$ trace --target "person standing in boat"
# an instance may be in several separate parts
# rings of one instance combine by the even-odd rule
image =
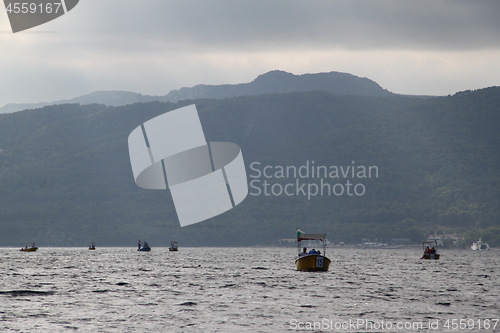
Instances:
[[[140,240],[138,242],[138,249],[140,249],[142,244]]]
[[[303,252],[299,253],[299,257],[305,256],[308,255],[307,250],[307,249],[305,246],[303,249]]]

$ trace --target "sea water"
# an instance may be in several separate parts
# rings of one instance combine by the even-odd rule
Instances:
[[[0,332],[294,332],[500,332],[500,302],[499,251],[441,251],[441,260],[421,260],[421,249],[378,250],[358,249],[328,249],[326,254],[332,261],[329,272],[299,272],[295,270],[296,248],[181,248],[177,253],[152,245],[152,252],[139,252],[134,248],[97,248],[94,252],[84,248],[41,248],[36,252],[21,252],[17,249],[0,248]]]

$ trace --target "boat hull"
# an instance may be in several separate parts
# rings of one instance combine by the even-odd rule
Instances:
[[[331,260],[326,257],[321,255],[311,254],[312,255],[307,255],[299,258],[295,261],[296,267],[298,271],[328,271]]]
[[[178,250],[176,247],[175,249],[169,248],[169,251],[178,251]]]
[[[36,247],[32,248],[25,248],[19,250],[22,252],[34,252],[38,250],[38,248]]]
[[[140,248],[142,249],[138,249],[138,251],[151,251],[151,249],[149,248]]]
[[[477,251],[481,251],[490,250],[490,248],[488,244],[484,244],[476,245],[478,244],[473,244],[471,247],[472,250]]]
[[[440,258],[440,254],[424,254],[421,259],[435,260],[439,260]]]

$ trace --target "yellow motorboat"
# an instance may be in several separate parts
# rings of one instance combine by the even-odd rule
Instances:
[[[309,255],[298,258],[295,263],[296,263],[297,270],[302,271],[328,271],[331,260],[326,257],[322,255],[308,254]]]
[[[38,250],[38,246],[37,248],[33,242],[32,244],[29,248],[27,245],[23,248],[20,249],[21,252],[34,252]]]
[[[423,247],[423,257],[422,255],[421,259],[435,260],[439,260],[441,255],[437,253],[438,246],[437,241],[433,240],[435,241],[426,241],[422,243]],[[431,246],[432,248],[428,247]]]
[[[326,234],[304,234],[301,230],[297,229],[297,241],[299,252],[298,257],[295,262],[297,270],[302,271],[328,271],[331,260],[325,256],[326,248]],[[304,240],[318,240],[322,243],[323,249],[323,254],[318,250],[312,249],[308,252],[306,247],[302,248],[300,243]]]

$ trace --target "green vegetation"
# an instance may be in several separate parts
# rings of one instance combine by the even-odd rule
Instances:
[[[237,97],[223,100],[208,99],[173,103],[154,102],[114,107],[68,104],[0,115],[0,246],[17,246],[33,241],[40,245],[87,245],[92,239],[98,245],[135,245],[138,239],[147,239],[152,246],[167,246],[170,240],[177,240],[182,245],[204,245],[231,246],[274,243],[278,238],[294,238],[296,226],[307,232],[327,232],[330,240],[356,244],[363,238],[386,240],[392,238],[408,238],[415,243],[439,229],[465,234],[468,246],[480,236],[492,246],[500,246],[499,172],[500,158],[500,88],[487,88],[482,90],[462,92],[453,96],[432,98],[348,96],[338,96],[325,92],[310,92]],[[179,226],[169,191],[142,190],[134,184],[128,155],[127,138],[132,130],[143,122],[165,112],[193,103],[197,105],[207,140],[235,142],[242,148],[248,175],[252,174],[250,164],[255,161],[264,165],[303,165],[308,161],[327,166],[378,166],[378,178],[349,179],[364,185],[366,192],[361,196],[316,196],[308,200],[306,196],[249,196],[236,208],[210,220],[183,228]],[[269,179],[284,185],[296,179]],[[329,183],[345,182],[345,179],[325,179]]]

